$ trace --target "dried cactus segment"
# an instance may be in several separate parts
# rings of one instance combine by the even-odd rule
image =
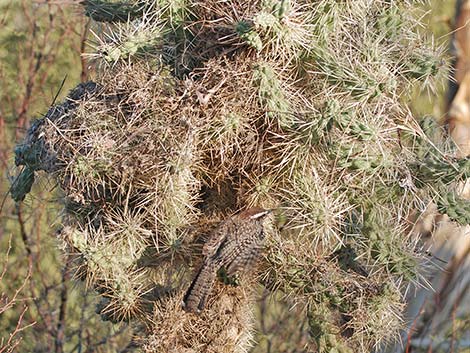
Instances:
[[[256,286],[244,282],[243,286],[233,287],[217,283],[208,300],[207,308],[198,315],[187,313],[181,307],[183,296],[182,292],[173,297],[156,303],[154,312],[152,332],[144,342],[143,347],[144,352],[154,352],[158,351],[173,352],[198,352],[202,351],[213,352],[247,352],[253,343],[252,332],[254,317],[252,311],[253,291]]]
[[[404,329],[405,325],[402,316],[406,305],[404,301],[400,296],[400,292],[398,288],[394,288],[395,284],[389,282],[387,285],[382,287],[380,291],[380,295],[371,295],[366,291],[363,296],[356,299],[357,302],[355,307],[348,315],[349,320],[346,325],[345,329],[353,332],[352,340],[362,343],[357,350],[364,351],[372,347],[376,349],[391,342],[397,341],[398,337],[393,332]]]

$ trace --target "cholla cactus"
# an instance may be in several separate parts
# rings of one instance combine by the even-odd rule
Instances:
[[[294,303],[309,322],[312,351],[365,352],[396,337],[402,324],[403,292],[410,281],[419,282],[424,259],[418,240],[409,235],[414,210],[422,211],[435,198],[439,177],[430,172],[433,165],[452,174],[466,163],[452,164],[433,146],[403,102],[416,80],[431,87],[435,76],[443,70],[438,51],[421,38],[414,1],[327,0],[187,1],[159,0],[124,4],[83,1],[87,14],[97,21],[109,22],[104,32],[96,36],[96,49],[89,55],[101,65],[96,83],[80,84],[61,105],[51,108],[45,117],[34,124],[24,144],[17,147],[17,163],[27,165],[20,183],[13,188],[17,200],[28,192],[36,171],[45,170],[57,180],[63,191],[64,216],[61,236],[64,252],[75,259],[77,274],[104,297],[98,309],[104,319],[140,321],[147,329],[138,336],[146,352],[244,352],[252,343],[257,283]],[[201,258],[201,244],[218,222],[238,210],[256,206],[276,210],[267,227],[267,244],[261,271],[240,279],[240,286],[217,285],[200,317],[181,310],[181,299]],[[432,165],[423,157],[433,154]]]

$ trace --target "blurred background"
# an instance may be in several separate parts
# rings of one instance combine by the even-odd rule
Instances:
[[[94,32],[100,30],[95,25],[91,31],[89,18],[84,16],[82,7],[72,1],[63,0],[53,1],[0,0],[0,195],[1,199],[0,234],[0,352],[129,352],[135,350],[131,337],[133,327],[104,321],[95,313],[96,299],[94,293],[70,278],[70,265],[61,258],[55,233],[61,214],[54,183],[44,179],[36,182],[31,193],[22,204],[15,204],[8,195],[11,181],[17,173],[14,166],[14,145],[22,139],[32,119],[37,118],[46,113],[50,105],[61,101],[76,84],[93,79],[94,69],[82,56],[93,42]],[[459,227],[431,210],[422,219],[415,231],[423,237],[430,254],[438,266],[427,274],[433,290],[426,288],[411,288],[408,294],[407,322],[401,340],[382,351],[393,352],[470,352],[470,324],[468,288],[470,284],[469,258],[470,244],[468,229]],[[470,135],[470,76],[468,68],[470,59],[470,2],[433,0],[423,4],[426,26],[421,29],[449,48],[449,55],[456,57],[451,72],[453,80],[443,79],[437,92],[423,91],[417,86],[413,97],[409,97],[411,110],[416,118],[430,116],[446,127],[459,146],[462,156],[466,156],[470,150],[467,145]],[[260,344],[253,348],[252,352],[302,352],[304,330],[297,331],[299,326],[294,313],[280,308],[269,307],[268,296],[261,296],[258,311],[261,318],[266,310],[276,312],[276,320],[260,320],[258,327]]]

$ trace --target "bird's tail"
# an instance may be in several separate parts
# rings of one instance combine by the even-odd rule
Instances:
[[[214,264],[204,262],[195,277],[187,291],[184,297],[183,301],[184,305],[183,307],[185,311],[190,312],[199,312],[203,310],[206,302],[207,297],[210,293],[214,282],[216,278],[216,265]]]

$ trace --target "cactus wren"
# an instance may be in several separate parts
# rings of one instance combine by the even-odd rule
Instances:
[[[204,258],[202,265],[191,284],[184,297],[183,304],[184,310],[190,312],[199,312],[204,309],[205,303],[208,296],[216,279],[218,270],[223,267],[226,269],[228,276],[233,276],[236,272],[246,270],[253,266],[259,257],[264,241],[263,218],[272,211],[254,207],[240,213],[222,222],[212,234],[204,245],[202,253]]]

